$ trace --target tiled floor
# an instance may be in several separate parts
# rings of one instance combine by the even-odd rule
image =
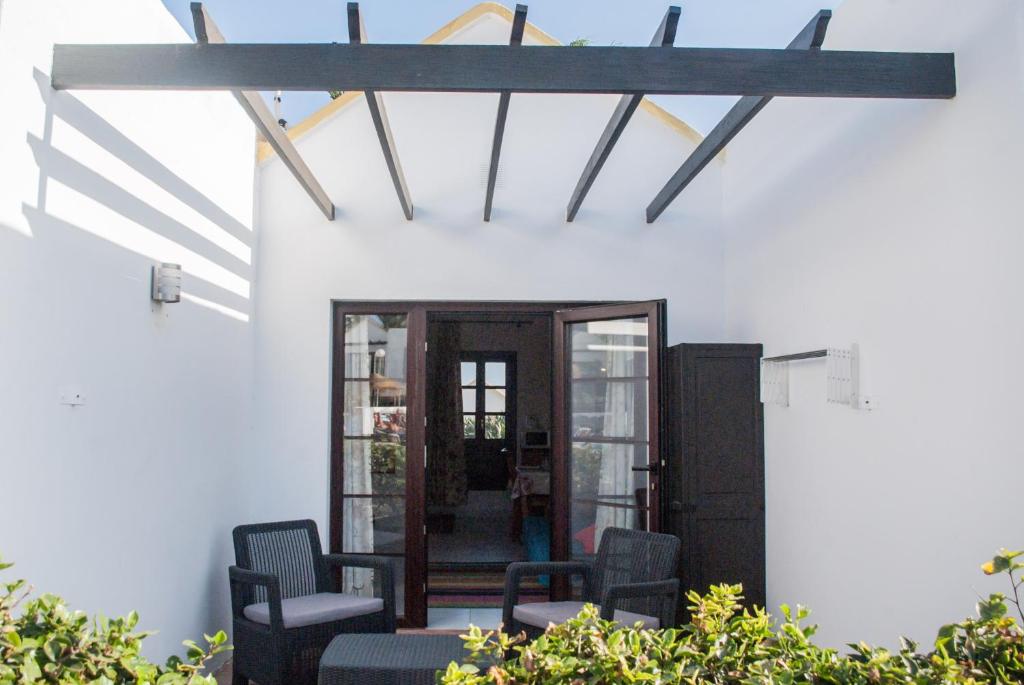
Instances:
[[[502,610],[495,608],[478,609],[474,608],[428,608],[428,629],[466,629],[471,624],[484,629],[496,629],[501,622]]]
[[[510,525],[512,501],[505,491],[469,491],[467,505],[448,508],[448,512],[454,516],[453,529],[447,533],[431,533],[428,538],[428,559],[433,563],[469,563],[518,561],[525,558],[523,545],[511,539]]]

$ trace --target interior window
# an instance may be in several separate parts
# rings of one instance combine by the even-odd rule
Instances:
[[[469,439],[500,440],[506,439],[508,421],[506,400],[508,389],[507,365],[505,361],[480,360],[461,361],[461,374],[464,426],[464,438]]]

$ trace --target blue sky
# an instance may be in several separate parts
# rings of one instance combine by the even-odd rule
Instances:
[[[680,3],[682,12],[676,40],[676,46],[715,47],[784,47],[819,9],[836,7],[842,0],[692,0]],[[208,9],[229,42],[347,42],[346,0],[205,0]],[[604,0],[532,0],[529,4],[528,20],[563,42],[585,37],[597,45],[647,45],[670,3],[666,0],[634,0],[627,2]],[[382,43],[416,43],[478,2],[474,0],[363,0],[360,5],[369,39]],[[734,98],[683,96],[659,96],[654,100],[702,132],[707,132],[729,107]],[[327,94],[294,92],[283,94],[282,115],[291,123],[296,123],[329,100]],[[163,0],[165,5],[191,35],[193,31],[188,0]]]

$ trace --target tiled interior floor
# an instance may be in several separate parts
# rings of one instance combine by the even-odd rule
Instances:
[[[504,491],[469,491],[467,505],[447,508],[454,517],[454,527],[450,533],[431,533],[428,538],[428,559],[431,563],[506,562],[525,559],[523,544],[512,541],[510,527],[512,504],[509,494]]]
[[[461,630],[467,628],[470,624],[475,625],[483,629],[497,629],[502,620],[502,610],[497,608],[428,608],[428,616],[427,625],[428,629],[448,630],[455,629]]]

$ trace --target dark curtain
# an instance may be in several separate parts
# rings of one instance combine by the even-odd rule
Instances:
[[[458,324],[439,322],[430,325],[428,352],[428,413],[429,421],[427,441],[428,455],[426,486],[426,501],[429,506],[457,506],[467,504],[468,491],[464,442],[459,352],[460,348]]]

